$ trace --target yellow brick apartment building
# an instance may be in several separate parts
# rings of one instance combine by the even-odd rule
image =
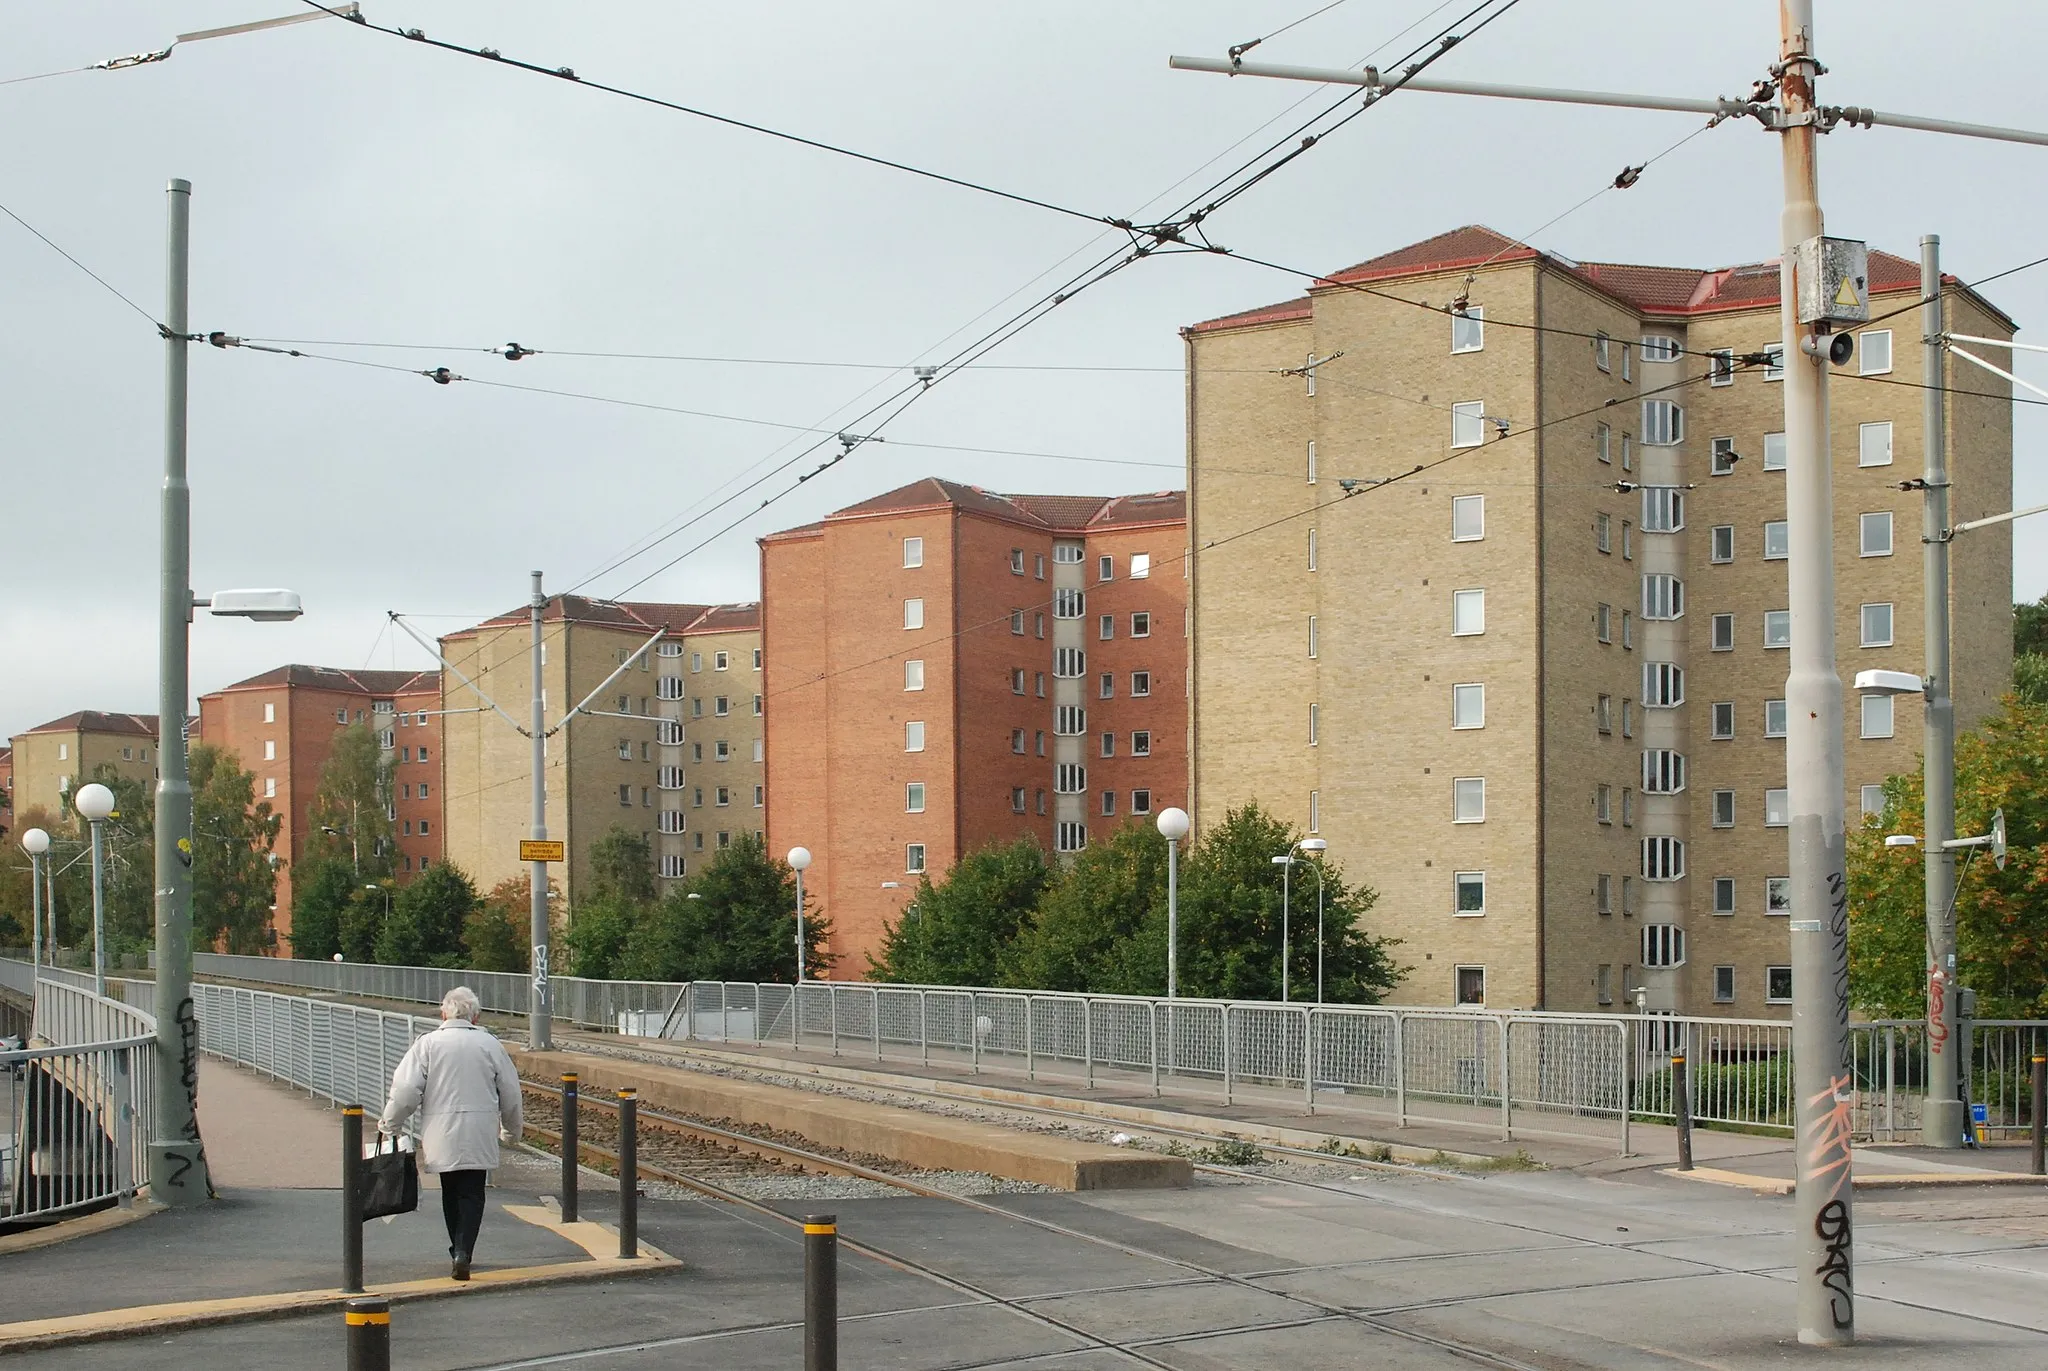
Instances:
[[[1300,297],[1185,329],[1192,589],[1191,803],[1198,826],[1251,799],[1329,842],[1329,856],[1379,892],[1373,930],[1401,939],[1402,1003],[1593,1011],[1610,1007],[1780,1017],[1790,999],[1784,757],[1787,604],[1782,399],[1779,338],[1777,263],[1707,270],[1574,262],[1469,226],[1338,271]],[[1918,265],[1871,252],[1872,322],[1831,382],[1838,656],[1845,681],[1865,667],[1922,670],[1921,495],[1899,488],[1923,468],[1920,311],[1878,318],[1916,300]],[[1959,729],[1981,720],[2010,682],[2011,540],[2008,525],[1954,544],[1954,695]],[[1991,395],[1948,397],[1954,520],[2011,508],[2011,393],[1950,361],[1951,385]],[[1873,806],[1884,778],[1919,765],[1918,699],[1864,702],[1850,694],[1846,741],[1850,815]],[[2008,338],[2015,324],[1981,296],[1952,283],[1952,328]]]

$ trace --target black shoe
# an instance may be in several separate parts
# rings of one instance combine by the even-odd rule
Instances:
[[[464,1256],[458,1256],[453,1259],[451,1274],[453,1280],[460,1282],[466,1282],[470,1279],[471,1267],[470,1257]]]

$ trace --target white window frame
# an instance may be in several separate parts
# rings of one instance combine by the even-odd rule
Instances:
[[[1789,556],[1789,520],[1766,520],[1763,526],[1763,560],[1786,560]]]
[[[1131,696],[1137,698],[1150,697],[1151,673],[1148,671],[1137,671],[1131,673],[1130,692]]]
[[[1485,414],[1484,401],[1468,401],[1453,403],[1450,408],[1451,420],[1450,448],[1457,449],[1482,446],[1484,442]]]
[[[1674,533],[1685,528],[1685,492],[1680,486],[1644,485],[1642,489],[1641,527],[1645,533]]]
[[[1865,694],[1861,696],[1860,725],[1860,737],[1867,739],[1888,739],[1895,736],[1896,722],[1895,698],[1888,695]]]
[[[1053,551],[1055,564],[1076,565],[1081,564],[1085,559],[1085,549],[1082,541],[1069,539],[1055,540]]]
[[[1452,636],[1479,636],[1485,633],[1485,590],[1480,587],[1453,590],[1453,617]]]
[[[1859,628],[1860,645],[1865,648],[1894,646],[1896,626],[1896,608],[1894,602],[1871,602],[1860,605]],[[1882,637],[1874,635],[1872,625],[1873,611],[1882,611]]]
[[[1481,683],[1461,683],[1453,685],[1453,730],[1473,730],[1485,728],[1485,685]]]
[[[1710,650],[1715,652],[1732,651],[1735,646],[1735,614],[1728,612],[1714,614],[1710,616]]]
[[[1859,555],[1865,558],[1894,556],[1894,514],[1890,511],[1862,512],[1859,517]],[[1882,533],[1881,544],[1873,549],[1872,529],[1880,529]]]
[[[1483,823],[1486,817],[1485,782],[1484,777],[1460,777],[1453,780],[1453,822],[1459,824]]]
[[[1486,876],[1484,871],[1455,871],[1453,875],[1453,917],[1477,918],[1486,915]],[[1464,894],[1469,888],[1478,891],[1477,908],[1464,908]]]
[[[905,813],[924,813],[926,806],[926,787],[924,782],[907,782],[905,788]]]
[[[1711,825],[1715,829],[1734,828],[1736,820],[1736,792],[1732,789],[1718,789],[1712,792]]]
[[[1313,747],[1319,745],[1319,702],[1310,702],[1308,706],[1308,730],[1307,745]]]
[[[1732,385],[1735,377],[1734,360],[1734,352],[1732,348],[1711,349],[1707,354],[1709,361],[1709,386],[1714,387],[1723,387]]]
[[[1677,663],[1646,660],[1643,664],[1643,685],[1642,700],[1645,708],[1675,708],[1683,705],[1685,694],[1685,674],[1683,666]]]
[[[1788,464],[1788,450],[1786,436],[1783,432],[1767,433],[1763,437],[1762,469],[1766,471],[1784,471]]]
[[[1713,967],[1712,972],[1713,976],[1712,991],[1714,1002],[1724,1004],[1732,1003],[1736,1000],[1735,977],[1737,968],[1732,964],[1718,964]]]
[[[903,626],[906,631],[921,630],[924,626],[924,601],[918,597],[911,597],[903,600]]]
[[[926,748],[926,725],[924,721],[905,721],[905,753],[923,752]]]
[[[1461,312],[1453,312],[1451,316],[1452,325],[1450,350],[1453,355],[1482,351],[1484,347],[1484,306],[1469,305]]]
[[[1132,555],[1130,559],[1129,580],[1149,579],[1149,571],[1151,558],[1149,553],[1138,553]]]
[[[1790,1005],[1793,1001],[1792,988],[1792,969],[1790,965],[1774,964],[1766,967],[1766,1003],[1773,1005]],[[1773,993],[1774,987],[1781,983],[1781,977],[1784,990],[1782,995]]]
[[[1710,563],[1715,564],[1732,564],[1734,560],[1735,544],[1735,529],[1733,525],[1713,525],[1710,530]]]
[[[1307,532],[1307,570],[1314,573],[1318,568],[1318,544],[1317,529],[1311,527]]]
[[[904,663],[904,691],[909,692],[923,691],[925,687],[925,663],[923,659],[906,659]]]
[[[1312,485],[1318,482],[1318,473],[1317,444],[1315,439],[1309,439],[1306,444],[1305,471],[1306,483]]]
[[[1731,877],[1717,877],[1712,880],[1710,900],[1710,913],[1717,916],[1731,916],[1736,913],[1737,903],[1737,881]]]
[[[1767,345],[1763,350],[1768,359],[1762,371],[1763,381],[1768,382],[1778,382],[1784,379],[1785,353],[1785,345],[1781,340]]]
[[[1766,879],[1766,897],[1764,914],[1771,917],[1788,917],[1792,910],[1792,884],[1790,876],[1774,876]]]
[[[1883,814],[1885,804],[1884,785],[1880,783],[1862,785],[1859,789],[1859,802],[1860,812],[1866,816]]]
[[[1612,537],[1612,516],[1605,512],[1598,512],[1595,519],[1596,550],[1603,555],[1611,554],[1613,542]]]
[[[1672,749],[1653,749],[1644,750],[1642,757],[1642,788],[1645,794],[1682,794],[1687,789],[1687,760],[1684,754]]]
[[[1483,540],[1485,536],[1485,517],[1484,506],[1485,498],[1483,494],[1472,494],[1452,497],[1452,542],[1466,542]]]
[[[1859,334],[1857,341],[1858,374],[1865,376],[1887,374],[1893,370],[1893,335],[1890,329],[1877,330],[1867,330]],[[1882,347],[1882,366],[1872,365],[1871,340],[1880,337],[1884,340]]]
[[[1594,432],[1596,459],[1603,464],[1612,464],[1612,430],[1608,424],[1600,423],[1595,426]]]
[[[1648,363],[1671,363],[1682,359],[1685,349],[1675,336],[1659,334],[1643,334],[1638,339],[1642,362]]]
[[[1782,828],[1789,827],[1790,810],[1789,787],[1767,787],[1764,791],[1764,827],[1769,828]]]
[[[1647,924],[1642,927],[1640,939],[1640,963],[1647,968],[1666,969],[1684,966],[1686,960],[1685,931],[1682,926],[1670,924]]]
[[[1767,650],[1789,649],[1791,637],[1791,622],[1789,609],[1765,611],[1763,615],[1763,647]],[[1783,632],[1773,632],[1779,629]]]
[[[1738,457],[1732,437],[1715,437],[1710,440],[1710,465],[1709,476],[1716,477],[1733,474],[1736,469]]]
[[[1858,465],[1863,468],[1891,466],[1893,462],[1893,427],[1891,421],[1875,421],[1860,424],[1858,430],[1859,440]]]
[[[1307,657],[1312,660],[1317,658],[1319,649],[1318,620],[1316,615],[1307,615]]]
[[[923,564],[923,537],[905,537],[903,541],[903,568],[910,569],[921,568]]]
[[[1611,338],[1607,333],[1601,331],[1596,333],[1593,343],[1594,358],[1597,368],[1603,372],[1611,372]]]
[[[1682,880],[1686,874],[1685,842],[1673,835],[1654,835],[1640,839],[1641,873],[1646,882],[1667,883]]]
[[[1782,739],[1787,736],[1789,716],[1787,710],[1787,702],[1783,699],[1767,699],[1765,703],[1764,718],[1764,737],[1774,739]]]
[[[1669,573],[1645,573],[1642,578],[1642,617],[1647,621],[1673,621],[1683,617],[1685,608],[1684,584],[1682,578]]]
[[[1084,591],[1078,588],[1062,587],[1054,589],[1053,612],[1056,620],[1073,620],[1085,617],[1086,611],[1086,596]]]
[[[927,850],[926,845],[922,843],[905,844],[905,874],[922,874],[926,872]]]
[[[1676,402],[1660,398],[1653,398],[1641,401],[1641,442],[1646,446],[1670,447],[1682,444],[1685,430],[1684,408]]]
[[[1151,630],[1151,616],[1149,611],[1138,611],[1131,614],[1130,637],[1135,638],[1146,638],[1150,636]]]

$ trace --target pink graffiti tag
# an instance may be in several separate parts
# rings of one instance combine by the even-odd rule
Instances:
[[[1945,1052],[1949,1034],[1945,1019],[1946,978],[1937,964],[1929,969],[1928,986],[1928,1032],[1930,1053],[1938,1056]]]
[[[1806,1146],[1806,1160],[1810,1175],[1818,1181],[1830,1181],[1839,1173],[1841,1180],[1846,1180],[1850,1161],[1850,1150],[1853,1131],[1853,1079],[1849,1076],[1835,1076],[1828,1088],[1809,1098],[1809,1108],[1826,1110],[1814,1116]]]

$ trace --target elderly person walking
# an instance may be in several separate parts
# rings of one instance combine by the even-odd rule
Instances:
[[[498,1165],[500,1131],[516,1140],[523,1129],[520,1084],[508,1055],[494,1036],[478,1027],[480,1001],[468,986],[449,990],[441,1004],[442,1025],[414,1042],[395,1069],[390,1096],[378,1125],[383,1133],[396,1135],[416,1110],[421,1115],[421,1144],[426,1172],[439,1176],[454,1280],[467,1281],[484,1210],[487,1173]]]

